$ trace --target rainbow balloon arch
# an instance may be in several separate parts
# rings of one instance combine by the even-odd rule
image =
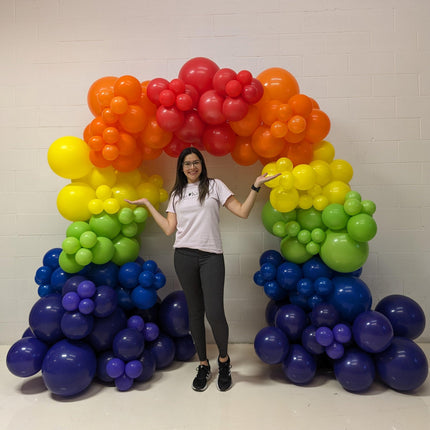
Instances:
[[[174,360],[188,361],[196,354],[188,326],[187,306],[182,291],[175,291],[160,301],[157,291],[165,285],[166,277],[155,261],[140,258],[140,238],[148,218],[147,209],[130,205],[124,201],[146,196],[156,208],[168,198],[161,175],[147,175],[141,166],[164,153],[176,158],[185,147],[194,146],[215,156],[230,155],[237,164],[245,166],[261,163],[263,173],[281,175],[265,184],[271,189],[270,198],[262,210],[262,221],[265,229],[280,240],[280,249],[263,251],[253,279],[269,299],[266,309],[267,326],[256,333],[254,350],[263,363],[281,365],[287,380],[297,385],[310,384],[319,368],[330,366],[340,384],[348,391],[361,392],[369,389],[377,377],[389,387],[404,392],[418,389],[428,377],[428,363],[425,354],[413,340],[423,333],[426,315],[412,298],[400,295],[390,295],[381,300],[372,311],[372,294],[360,276],[369,252],[368,242],[376,235],[375,204],[350,188],[353,168],[346,160],[335,159],[334,146],[325,139],[330,129],[330,120],[314,99],[301,93],[296,79],[286,70],[276,67],[267,69],[254,78],[250,71],[221,68],[209,58],[197,57],[185,62],[174,80],[159,78],[141,82],[133,76],[103,77],[89,87],[87,102],[94,119],[85,127],[82,138],[68,136],[57,139],[48,149],[48,162],[54,173],[71,181],[58,194],[57,207],[61,216],[71,222],[61,246],[47,251],[35,276],[39,297],[29,314],[29,327],[7,354],[7,367],[15,376],[28,377],[41,371],[44,383],[51,392],[62,397],[81,394],[95,378],[122,391],[131,389],[133,384],[149,380],[156,370],[167,368]]]

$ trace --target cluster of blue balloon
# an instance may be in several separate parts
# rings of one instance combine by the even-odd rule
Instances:
[[[156,370],[168,367],[174,360],[187,361],[195,355],[195,346],[189,333],[187,304],[182,291],[174,291],[160,301],[156,291],[165,284],[165,277],[154,261],[139,259],[132,263],[127,263],[120,267],[112,262],[101,265],[90,264],[76,275],[62,271],[57,262],[62,249],[51,249],[44,255],[42,267],[38,269],[35,277],[40,297],[31,310],[29,316],[29,327],[20,339],[12,345],[7,354],[7,365],[10,372],[19,377],[29,377],[41,371],[45,385],[52,393],[62,396],[72,396],[80,393],[88,387],[95,377],[106,383],[114,383],[118,390],[124,391],[130,389],[135,381],[144,382],[150,379]]]
[[[412,299],[403,295],[391,295],[384,298],[371,310],[372,298],[369,288],[360,278],[361,270],[347,274],[340,274],[327,267],[319,257],[315,257],[300,266],[285,260],[280,253],[274,250],[264,251],[260,258],[260,269],[254,276],[254,281],[263,288],[270,300],[265,315],[268,326],[258,332],[254,341],[254,349],[260,359],[267,364],[281,364],[286,378],[297,385],[309,384],[313,379],[320,365],[333,367],[335,376],[344,389],[353,392],[361,392],[369,389],[376,377],[393,389],[400,391],[411,391],[422,385],[428,376],[428,363],[424,352],[413,340],[420,336],[425,327],[425,315],[419,304]]]

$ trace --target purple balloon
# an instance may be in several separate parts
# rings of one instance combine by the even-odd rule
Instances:
[[[142,364],[142,372],[140,376],[135,379],[135,381],[140,382],[145,382],[151,379],[155,372],[156,368],[156,364],[155,359],[151,353],[150,351],[145,349],[142,355],[139,360]]]
[[[96,374],[97,378],[101,380],[102,382],[109,383],[113,382],[114,378],[110,377],[107,373],[106,366],[107,368],[107,364],[114,356],[112,351],[106,351],[98,355],[97,360],[97,369]]]
[[[96,285],[91,281],[87,280],[80,282],[77,288],[77,292],[82,299],[87,298],[91,298],[96,292]]]
[[[111,359],[106,363],[106,372],[108,376],[114,379],[118,378],[119,377],[124,374],[125,369],[125,365],[124,361],[118,358],[115,357]]]
[[[65,336],[70,339],[74,340],[78,340],[83,339],[90,334],[93,328],[94,324],[94,319],[92,315],[86,315],[79,312],[66,312],[63,316],[61,322],[61,328]]]
[[[196,354],[196,349],[191,335],[189,334],[185,336],[173,338],[175,345],[175,360],[180,361],[188,361]]]
[[[78,309],[79,305],[81,299],[77,293],[72,291],[65,294],[62,299],[62,304],[65,310],[68,311],[74,311]]]
[[[125,361],[135,360],[139,358],[143,351],[145,346],[145,342],[144,337],[142,333],[134,329],[129,328],[125,328],[116,334],[113,341],[112,348],[115,355]]]
[[[81,300],[79,304],[79,311],[83,314],[87,315],[91,314],[94,310],[95,308],[95,304],[93,300],[89,298],[85,298]]]
[[[288,354],[283,362],[283,370],[287,379],[297,385],[304,385],[310,383],[315,376],[317,367],[315,359],[303,346],[296,344],[291,345]]]
[[[128,376],[124,374],[119,377],[115,379],[115,383],[116,387],[119,391],[126,391],[130,390],[133,385],[134,380],[133,379],[128,377]]]
[[[13,344],[8,351],[6,359],[6,363],[9,371],[16,376],[21,377],[28,377],[35,374],[41,370],[43,360],[48,350],[48,345],[35,337],[23,337]]]
[[[311,320],[312,324],[317,328],[323,326],[327,327],[332,328],[339,322],[339,314],[335,307],[331,304],[327,303],[321,303],[316,305],[313,309],[311,313]]]
[[[345,344],[350,342],[352,337],[352,333],[350,328],[347,324],[339,323],[333,327],[333,333],[335,341],[341,343]]]
[[[282,362],[285,358],[289,349],[289,341],[285,333],[279,328],[270,326],[272,327],[266,327],[260,330],[257,334],[254,341],[254,348],[257,355],[262,361],[268,364],[277,364]]]
[[[160,306],[159,313],[160,328],[171,337],[179,337],[187,335],[189,332],[188,308],[184,292],[181,290],[176,290],[165,297]]]
[[[324,326],[317,328],[315,336],[316,336],[316,341],[321,345],[325,347],[326,347],[333,343],[334,339],[334,336],[332,331],[329,327],[325,327]]]
[[[341,343],[335,342],[334,342],[325,348],[325,350],[326,354],[332,359],[337,360],[335,359],[340,359],[344,354],[344,347]]]
[[[138,378],[141,374],[143,370],[143,366],[141,362],[138,360],[132,360],[125,364],[125,373],[128,377],[133,379]]]
[[[317,355],[323,354],[325,350],[323,346],[318,343],[316,339],[316,327],[310,325],[303,330],[302,335],[301,341],[303,346],[306,350],[312,354]]]
[[[156,369],[163,369],[169,366],[173,362],[175,355],[175,345],[171,337],[161,333],[157,340],[148,343],[148,348],[154,357],[156,365]]]
[[[287,336],[290,342],[296,342],[301,339],[302,333],[308,323],[308,319],[306,314],[304,310],[298,306],[292,304],[288,304],[281,307],[276,314],[275,319],[275,326],[281,329]]]
[[[146,341],[151,342],[157,339],[160,333],[160,331],[158,325],[154,323],[150,322],[146,323],[143,330],[143,334]]]
[[[118,300],[116,291],[112,288],[106,285],[101,286],[97,287],[95,296],[93,298],[95,306],[94,311],[94,316],[104,318],[112,314],[116,310]]]
[[[142,317],[141,317],[137,315],[134,315],[130,317],[127,322],[127,327],[130,328],[136,329],[137,331],[142,332],[143,331],[145,327],[145,323]]]

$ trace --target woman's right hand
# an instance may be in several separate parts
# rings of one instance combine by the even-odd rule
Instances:
[[[132,200],[124,199],[127,203],[135,205],[143,205],[148,206],[148,204],[150,204],[149,200],[146,198],[142,198],[137,200]]]

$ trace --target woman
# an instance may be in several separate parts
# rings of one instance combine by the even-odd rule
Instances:
[[[219,222],[219,210],[222,205],[240,218],[247,218],[254,204],[261,185],[277,176],[259,176],[252,185],[250,193],[244,202],[240,203],[226,185],[218,179],[208,178],[204,159],[200,151],[193,147],[188,147],[178,156],[176,180],[166,211],[167,217],[160,214],[146,198],[127,202],[133,204],[146,206],[156,222],[167,236],[176,232],[174,259],[175,270],[186,297],[189,313],[190,329],[200,362],[192,386],[195,391],[205,391],[211,376],[210,366],[206,353],[206,346],[204,318],[205,314],[210,325],[219,351],[218,363],[219,367],[218,388],[221,392],[231,388],[230,359],[227,351],[229,330],[224,311],[224,288],[225,270]]]

